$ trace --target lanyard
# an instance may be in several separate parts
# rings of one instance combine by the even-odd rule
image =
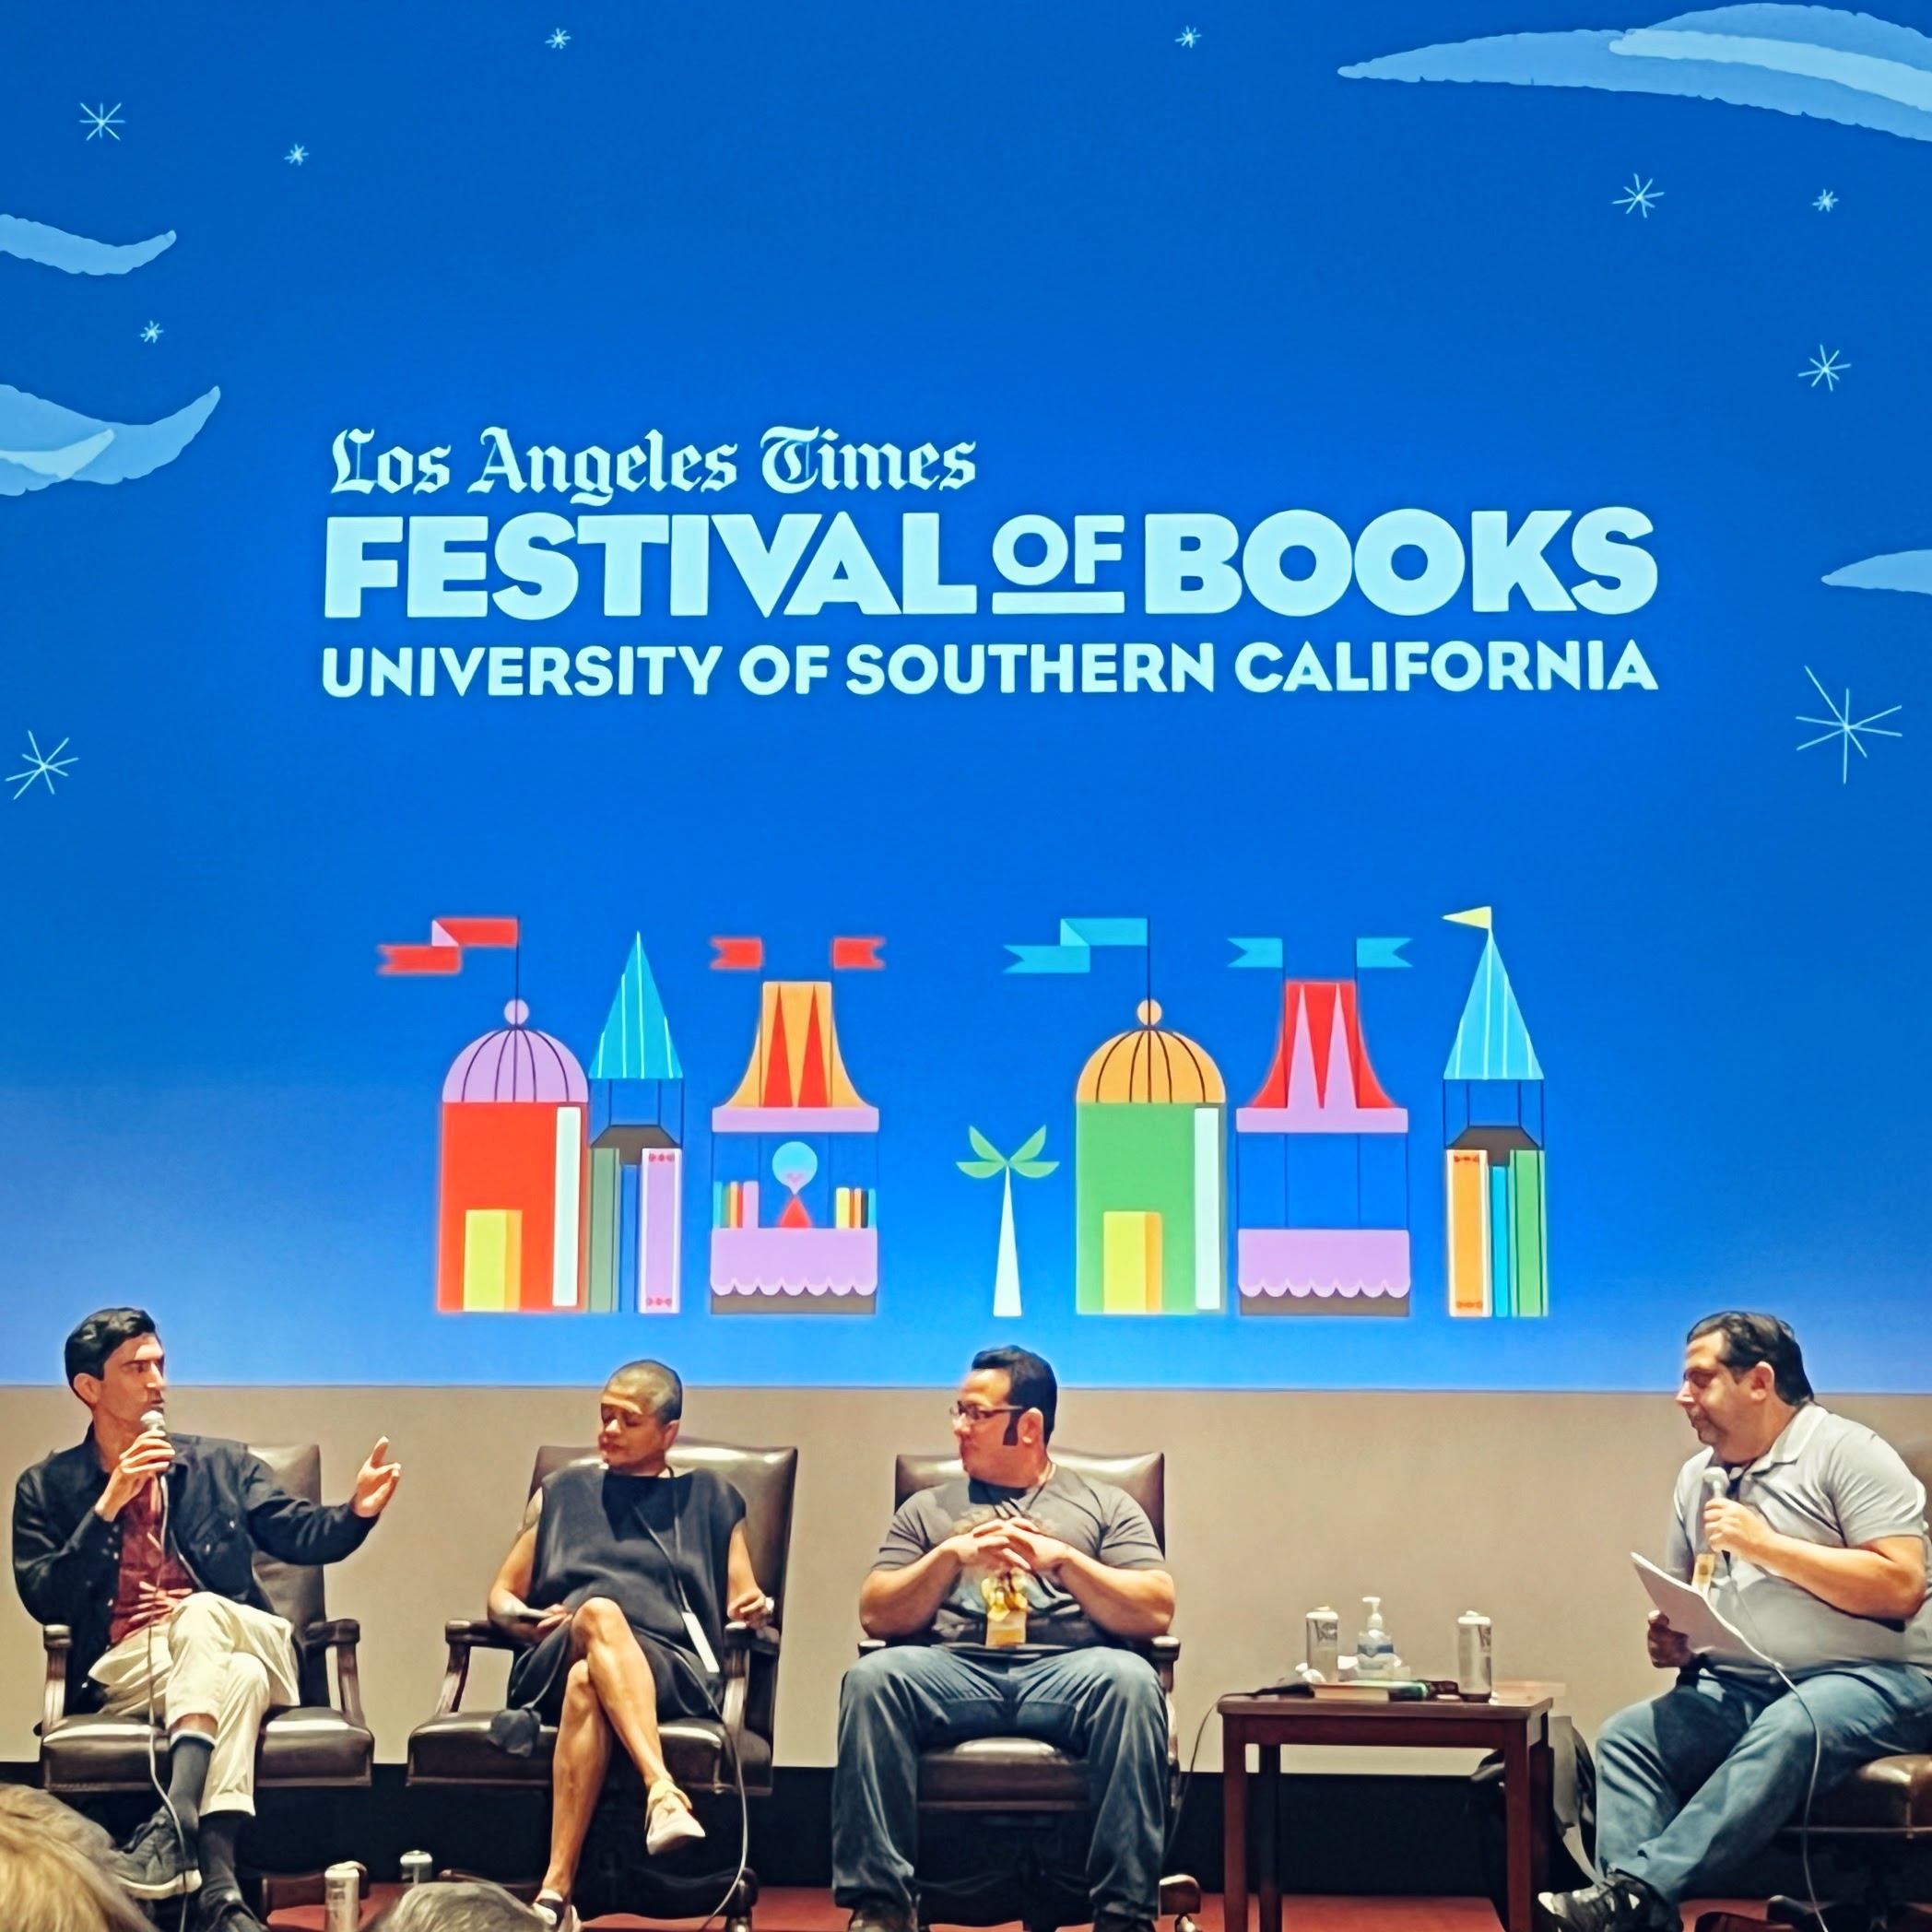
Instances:
[[[995,1508],[995,1514],[1008,1516],[1027,1516],[1056,1473],[1056,1467],[1050,1462],[1043,1476],[1031,1490],[1020,1499],[1003,1499]]]
[[[654,1526],[643,1515],[641,1502],[634,1508],[635,1518],[662,1554],[670,1569],[673,1586],[677,1593],[682,1619],[693,1650],[707,1672],[713,1677],[719,1674],[718,1660],[687,1591],[682,1566],[681,1519],[674,1492],[672,1521],[672,1546],[667,1546]]]

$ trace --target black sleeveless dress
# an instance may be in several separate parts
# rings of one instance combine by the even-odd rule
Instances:
[[[560,1469],[544,1481],[528,1603],[538,1610],[562,1604],[573,1608],[593,1596],[609,1598],[622,1610],[654,1671],[661,1717],[715,1715],[721,1680],[704,1669],[683,1619],[686,1607],[695,1614],[715,1656],[722,1656],[730,1537],[746,1514],[737,1490],[710,1470],[697,1469],[661,1478],[632,1478],[587,1464]],[[566,1622],[514,1661],[508,1688],[510,1703],[536,1709],[549,1723],[560,1714],[571,1637]]]

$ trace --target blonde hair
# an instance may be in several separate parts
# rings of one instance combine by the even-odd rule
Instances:
[[[0,1924],[10,1932],[151,1932],[147,1920],[111,1875],[104,1862],[112,1854],[112,1843],[99,1826],[44,1792],[23,1786],[0,1786]]]

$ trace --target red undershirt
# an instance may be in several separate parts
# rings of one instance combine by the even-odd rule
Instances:
[[[109,1631],[110,1646],[169,1617],[176,1606],[197,1589],[194,1578],[163,1541],[158,1482],[149,1482],[124,1506],[119,1516],[122,1533],[119,1570]]]

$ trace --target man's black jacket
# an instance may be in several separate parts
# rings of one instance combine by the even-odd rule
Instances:
[[[360,1547],[374,1521],[357,1516],[348,1505],[319,1506],[281,1491],[265,1465],[241,1443],[178,1434],[171,1438],[177,1459],[167,1474],[169,1544],[203,1589],[265,1611],[272,1608],[253,1576],[253,1561],[257,1549],[289,1564],[312,1565],[341,1560]],[[17,1482],[13,1520],[13,1562],[16,1584],[29,1612],[41,1624],[67,1624],[73,1631],[68,1709],[85,1709],[100,1695],[87,1674],[106,1647],[119,1571],[122,1523],[104,1521],[94,1510],[108,1482],[90,1431],[77,1446],[49,1456],[25,1472]]]

